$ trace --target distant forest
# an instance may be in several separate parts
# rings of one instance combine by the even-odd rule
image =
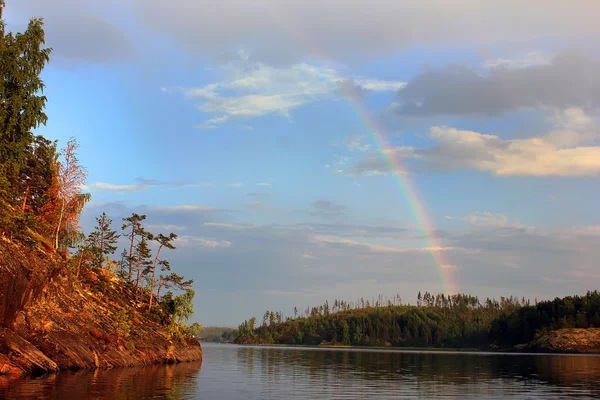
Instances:
[[[206,327],[202,326],[199,333],[199,339],[204,342],[221,343],[232,343],[237,336],[237,332],[234,328],[228,327],[214,326],[210,326]]]
[[[475,296],[460,294],[448,296],[443,294],[433,295],[427,292],[423,296],[419,291],[417,305],[403,305],[398,295],[392,300],[370,302],[358,301],[352,304],[335,299],[332,306],[327,302],[321,306],[312,308],[298,317],[296,308],[293,316],[284,320],[280,312],[266,312],[260,322],[254,317],[240,324],[236,343],[245,344],[337,345],[370,346],[473,348],[509,347],[530,342],[539,333],[564,328],[579,328],[600,327],[600,294],[595,291],[582,296],[570,296],[549,301],[536,302],[533,306],[523,298],[501,297],[499,301],[489,298],[482,302]]]

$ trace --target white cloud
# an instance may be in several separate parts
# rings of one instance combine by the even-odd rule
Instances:
[[[354,80],[359,86],[368,91],[379,92],[392,92],[400,90],[406,86],[406,82],[394,81],[388,81],[369,78],[365,79],[355,79]]]
[[[555,126],[545,136],[505,140],[498,136],[443,126],[432,127],[429,132],[430,138],[436,142],[435,146],[427,148],[401,147],[386,150],[383,156],[377,153],[370,154],[350,170],[352,174],[365,176],[390,173],[390,165],[404,165],[407,160],[417,160],[417,165],[441,171],[461,169],[472,169],[487,172],[497,176],[575,177],[600,176],[600,146],[594,145],[600,136],[600,130],[595,120],[580,109],[570,108],[553,115],[549,120]],[[392,162],[388,162],[385,157],[390,158]],[[403,172],[395,169],[395,173]]]
[[[364,143],[366,136],[364,135],[349,135],[346,139],[344,144],[347,149],[352,152],[356,151],[363,152],[370,150],[372,146],[368,143]]]
[[[174,240],[174,244],[179,248],[194,248],[199,246],[213,249],[222,248],[227,248],[232,246],[232,242],[225,240],[215,240],[207,239],[199,237],[191,236],[181,236]]]
[[[509,59],[499,58],[492,60],[487,60],[482,64],[488,68],[496,68],[500,67],[509,69],[526,68],[534,66],[547,65],[551,65],[553,56],[539,51],[533,51],[525,54],[518,58]]]
[[[306,259],[311,259],[313,260],[318,258],[313,255],[309,254],[303,254],[301,257],[301,258]]]
[[[199,205],[181,205],[177,206],[162,206],[150,207],[151,210],[158,210],[170,212],[183,211],[216,211],[216,209],[212,207],[205,206]]]
[[[237,188],[245,186],[244,185],[243,183],[239,182],[235,182],[231,183],[226,186],[231,187]]]
[[[152,187],[155,185],[147,184],[142,184],[120,185],[102,182],[98,182],[91,185],[91,189],[92,188],[96,190],[116,192],[122,192],[120,193],[129,192],[134,192],[144,190]]]
[[[227,248],[232,246],[232,243],[230,241],[222,240],[218,241],[199,238],[192,238],[191,240],[192,244],[194,244],[214,249],[219,248]]]
[[[502,227],[521,227],[524,225],[521,224],[519,219],[511,220],[506,216],[502,214],[497,213],[485,212],[480,212],[478,211],[474,214],[465,216],[463,220],[472,225],[480,225]]]
[[[207,226],[221,228],[225,229],[240,230],[244,230],[253,229],[257,227],[254,225],[228,224],[230,223],[207,222],[205,222],[204,225]]]
[[[435,127],[430,130],[430,137],[438,142],[438,146],[429,152],[420,152],[425,158],[442,166],[466,167],[489,172],[497,176],[600,176],[600,146],[585,146],[580,144],[598,136],[597,128],[591,131],[579,131],[560,128],[552,131],[545,136],[522,139],[504,140],[497,136],[445,127]]]
[[[344,80],[353,78],[340,77],[335,69],[302,63],[284,67],[277,67],[259,63],[245,63],[230,64],[221,66],[220,70],[225,77],[222,81],[209,84],[203,87],[183,89],[187,97],[196,101],[198,109],[203,112],[216,115],[196,127],[203,129],[213,129],[232,118],[244,118],[257,117],[273,114],[288,118],[292,118],[290,112],[294,109],[309,103],[337,96]],[[404,82],[384,81],[373,79],[360,79],[353,82],[365,91],[376,92],[395,91],[404,86]]]
[[[151,231],[182,231],[186,229],[185,226],[180,225],[168,224],[146,224],[145,226]]]
[[[312,235],[311,240],[316,243],[327,244],[336,244],[348,246],[356,248],[363,248],[371,252],[378,253],[416,253],[446,251],[458,251],[468,253],[477,253],[479,250],[473,249],[460,248],[451,246],[418,247],[407,247],[393,246],[363,242],[351,239],[328,235]]]
[[[267,182],[261,182],[256,184],[258,185],[256,186],[272,186],[272,184]]]

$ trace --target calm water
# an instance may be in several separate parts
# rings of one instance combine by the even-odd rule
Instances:
[[[63,372],[57,375],[33,379],[10,380],[0,377],[0,398],[15,399],[225,399],[423,399],[439,398],[450,399],[600,399],[600,357],[591,356],[521,355],[447,353],[428,352],[248,347],[204,345],[204,364],[187,364],[78,373]]]

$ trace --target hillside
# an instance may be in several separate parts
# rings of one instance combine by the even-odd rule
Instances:
[[[87,369],[145,365],[155,363],[170,363],[203,359],[201,345],[188,334],[173,331],[172,317],[160,308],[154,308],[152,312],[148,312],[147,301],[139,292],[137,300],[134,286],[106,270],[85,269],[78,277],[73,274],[67,262],[61,257],[41,247],[34,248],[0,239],[0,374],[36,374],[56,371],[60,369]]]
[[[200,331],[199,339],[204,342],[226,343],[231,342],[235,339],[236,333],[234,328],[222,326],[203,326]]]
[[[344,306],[338,311],[329,311],[327,307],[314,308],[310,316],[291,319],[277,323],[278,318],[272,318],[266,313],[261,326],[256,326],[255,318],[245,322],[239,328],[238,343],[270,343],[316,345],[325,343],[358,346],[410,346],[425,347],[429,346],[442,347],[480,347],[487,346],[489,329],[492,320],[503,312],[517,306],[512,302],[495,303],[491,302],[482,307],[474,296],[456,295],[451,298],[439,295],[435,297],[426,292],[427,303],[422,306],[405,305],[369,306],[362,308],[349,308]]]
[[[502,298],[499,302],[488,298],[482,305],[477,297],[459,294],[450,296],[426,294],[418,305],[389,305],[361,306],[335,301],[335,308],[330,310],[328,304],[313,308],[309,316],[308,309],[304,316],[282,320],[280,313],[266,312],[260,325],[252,318],[240,325],[237,343],[246,344],[279,344],[416,347],[493,349],[535,351],[600,353],[600,292],[589,292],[583,296],[569,296],[531,305],[524,299],[520,300],[514,297]]]

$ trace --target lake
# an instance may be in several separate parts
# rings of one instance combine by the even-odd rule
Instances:
[[[67,372],[39,378],[10,380],[0,376],[0,398],[15,399],[220,399],[430,399],[585,399],[600,398],[600,357],[579,355],[545,355],[382,350],[263,347],[204,344],[204,364],[195,363],[89,372]]]

